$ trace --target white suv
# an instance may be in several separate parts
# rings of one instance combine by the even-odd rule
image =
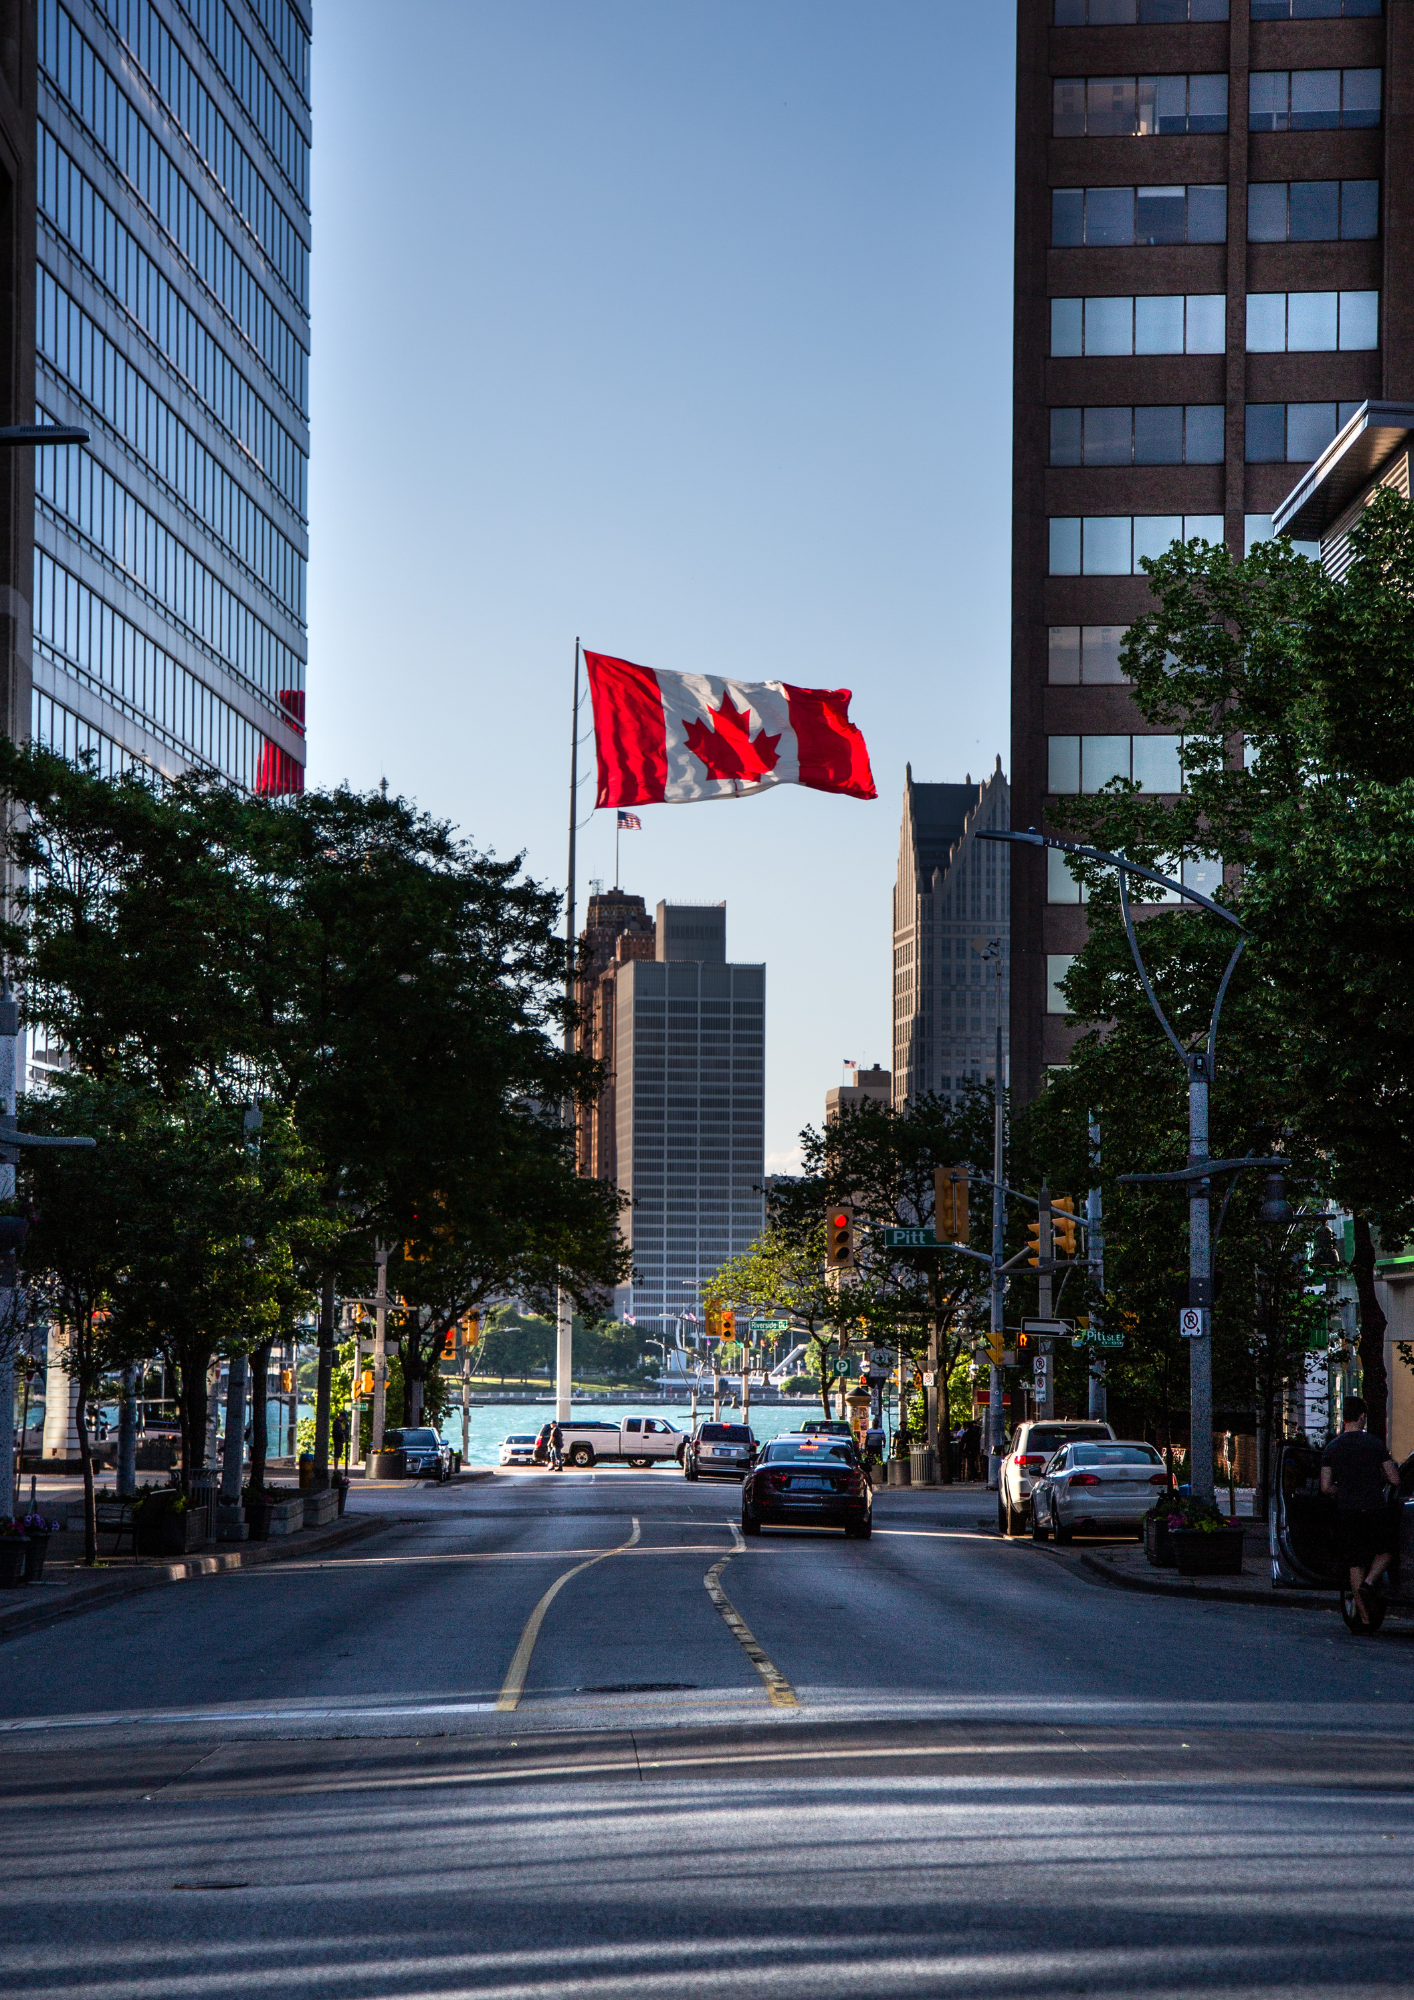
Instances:
[[[1000,1468],[998,1496],[998,1529],[1005,1536],[1020,1534],[1028,1521],[1032,1487],[1053,1455],[1072,1440],[1113,1439],[1114,1433],[1107,1421],[1050,1419],[1023,1423],[1014,1434]]]

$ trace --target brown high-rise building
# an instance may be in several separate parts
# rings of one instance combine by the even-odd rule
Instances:
[[[581,933],[576,992],[579,1019],[577,1047],[605,1065],[606,1079],[598,1099],[579,1113],[577,1121],[577,1171],[584,1176],[613,1180],[617,1175],[615,1068],[615,974],[619,966],[632,960],[655,958],[656,927],[642,897],[616,889],[590,896],[586,926]]]
[[[1125,776],[1161,793],[1179,787],[1179,743],[1143,722],[1118,671],[1122,632],[1152,602],[1139,563],[1180,536],[1222,540],[1238,554],[1270,535],[1272,510],[1366,399],[1414,397],[1414,0],[1019,0],[1014,427],[1012,824],[1044,826],[1050,800]],[[1058,857],[1021,849],[1014,854],[1011,1046],[1015,1089],[1026,1098],[1073,1045],[1057,985],[1085,934],[1077,887]],[[1187,864],[1196,887],[1214,879],[1212,863]]]

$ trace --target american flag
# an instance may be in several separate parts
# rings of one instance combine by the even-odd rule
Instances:
[[[634,813],[619,809],[618,816],[618,830],[642,831],[641,818]]]

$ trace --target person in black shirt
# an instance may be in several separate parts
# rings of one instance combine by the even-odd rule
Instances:
[[[1390,1488],[1399,1486],[1399,1470],[1382,1440],[1369,1436],[1366,1430],[1366,1404],[1361,1397],[1347,1397],[1342,1405],[1343,1431],[1323,1451],[1321,1461],[1321,1491],[1336,1498],[1336,1549],[1349,1571],[1351,1590],[1362,1622],[1370,1623],[1365,1594],[1383,1574],[1390,1560],[1387,1500]]]

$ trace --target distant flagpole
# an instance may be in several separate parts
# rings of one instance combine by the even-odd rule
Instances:
[[[581,646],[577,635],[574,656],[566,916],[565,1005],[564,1048],[568,1055],[575,1049],[572,1016],[574,994],[576,889],[577,765]],[[572,1378],[572,1299],[562,1283],[557,1292],[556,1388],[556,1420],[563,1424],[570,1420]],[[574,1098],[566,1097],[563,1108],[564,1124],[574,1126]]]
[[[616,811],[615,875],[614,887],[617,892],[620,885],[620,860],[619,856],[622,825],[622,814]]]

